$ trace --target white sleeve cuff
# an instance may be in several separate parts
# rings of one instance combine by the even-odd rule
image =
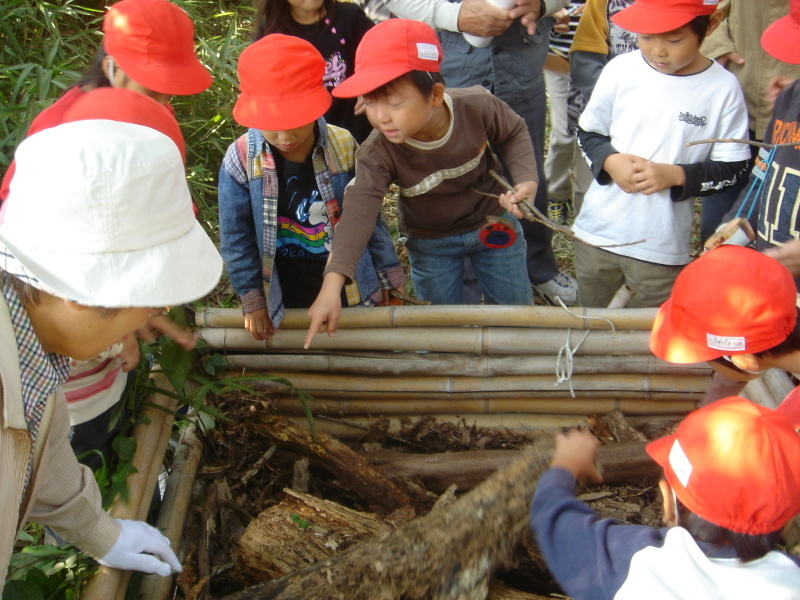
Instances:
[[[448,2],[447,1],[438,3],[435,8],[434,16],[434,20],[436,28],[455,32],[459,32],[458,25],[458,17],[461,6],[461,3]]]

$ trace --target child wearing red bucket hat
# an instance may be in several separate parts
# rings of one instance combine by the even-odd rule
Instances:
[[[575,264],[583,306],[605,307],[623,283],[635,292],[629,307],[655,307],[664,302],[678,273],[689,261],[693,198],[710,195],[732,186],[745,172],[750,154],[745,144],[708,144],[687,146],[691,142],[711,138],[747,138],[747,112],[740,87],[734,76],[699,52],[704,36],[718,26],[722,14],[716,11],[718,0],[638,0],[612,17],[614,24],[638,34],[639,50],[615,57],[605,66],[579,123],[578,138],[595,179],[585,194],[584,203],[574,225],[575,234],[592,245],[616,247],[600,248],[575,241]]]
[[[370,228],[381,209],[384,194],[393,181],[401,188],[398,202],[399,226],[411,264],[411,274],[418,298],[437,304],[462,304],[462,262],[469,255],[487,304],[531,305],[532,294],[525,267],[525,246],[519,222],[509,214],[508,227],[516,235],[506,247],[490,247],[480,242],[480,230],[489,217],[497,217],[505,213],[496,198],[505,194],[505,188],[489,175],[489,171],[503,172],[493,148],[503,153],[519,199],[533,199],[538,184],[533,149],[524,121],[502,102],[481,87],[446,90],[439,68],[443,53],[435,31],[422,22],[392,18],[377,25],[364,36],[356,54],[355,74],[332,91],[335,97],[364,96],[368,119],[376,130],[357,152],[356,179],[346,192],[346,208],[339,226],[320,295],[309,312],[312,322],[306,342],[306,348],[318,332],[335,333],[340,312],[338,298],[343,284],[352,277],[357,257],[366,244]]]
[[[800,473],[796,468],[800,453],[800,437],[789,417],[737,397],[729,397],[689,414],[673,434],[650,443],[645,450],[665,470],[660,486],[663,497],[665,528],[659,529],[604,520],[575,496],[576,480],[603,481],[593,462],[599,442],[587,431],[574,430],[557,436],[551,468],[540,477],[530,511],[531,529],[551,573],[568,596],[581,599],[696,598],[727,600],[762,598],[787,600],[800,598],[800,559],[777,550],[781,529],[800,512]]]
[[[732,245],[723,245],[708,252],[687,266],[677,279],[669,299],[659,308],[650,337],[650,348],[656,356],[669,362],[683,364],[708,361],[715,373],[711,388],[704,399],[705,403],[717,398],[726,391],[741,390],[747,381],[758,377],[768,368],[777,367],[793,373],[800,373],[800,328],[794,283],[790,272],[776,260],[749,248]]]
[[[196,56],[194,48],[194,26],[188,15],[179,7],[168,0],[120,0],[109,8],[103,19],[103,42],[87,72],[49,107],[41,112],[31,123],[27,136],[63,122],[64,114],[84,93],[99,87],[125,88],[147,95],[166,105],[171,95],[192,95],[207,89],[212,83],[212,77]],[[4,175],[0,195],[0,202],[4,202],[8,195],[8,188],[16,168],[13,161]]]
[[[283,318],[285,308],[309,308],[319,292],[332,241],[341,235],[335,226],[341,217],[344,190],[353,177],[356,144],[350,132],[326,123],[322,116],[331,105],[331,97],[324,85],[325,60],[309,42],[293,36],[272,34],[258,40],[242,53],[238,66],[241,91],[233,111],[236,121],[250,129],[227,149],[219,177],[220,245],[230,282],[242,302],[246,328],[256,340],[267,340],[275,333]],[[348,306],[371,306],[389,303],[388,290],[404,288],[405,276],[380,216],[372,220],[368,245],[357,258],[353,280],[338,301]]]

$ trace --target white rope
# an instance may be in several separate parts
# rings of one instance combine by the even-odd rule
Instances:
[[[569,383],[570,394],[574,399],[575,395],[572,383],[573,361],[573,357],[578,351],[592,330],[587,330],[573,351],[570,346],[571,329],[567,329],[567,336],[565,344],[558,351],[555,373],[557,378],[556,387],[567,381]],[[603,321],[609,324],[613,333],[617,332],[613,322],[606,318],[600,317],[580,315],[570,310],[563,302],[560,297],[556,296],[556,299],[564,310],[571,315],[580,318],[587,320],[598,320]],[[562,367],[562,357],[566,361]]]

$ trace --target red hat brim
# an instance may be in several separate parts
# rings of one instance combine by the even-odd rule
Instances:
[[[780,61],[791,64],[800,64],[800,23],[795,22],[790,14],[779,19],[770,25],[764,32],[761,38],[761,44],[764,50],[773,57]]]
[[[234,119],[243,126],[256,129],[271,131],[282,131],[298,128],[313,122],[325,114],[332,104],[332,99],[330,94],[323,85],[319,85],[306,95],[282,100],[271,99],[267,100],[243,93],[239,95],[233,110]]]
[[[650,348],[653,354],[665,361],[678,364],[688,364],[709,361],[723,356],[723,352],[699,344],[683,333],[681,329],[673,326],[672,309],[673,301],[671,297],[658,309],[649,340]]]
[[[612,16],[611,20],[617,25],[631,32],[642,34],[653,34],[664,33],[678,29],[691,21],[697,15],[687,12],[679,12],[667,10],[661,10],[648,6],[642,6],[634,4]]]
[[[191,95],[202,92],[212,85],[213,80],[209,72],[195,56],[192,60],[183,65],[160,65],[143,62],[140,57],[133,57],[129,60],[125,54],[119,52],[112,56],[129,77],[149,90],[159,93],[173,95]]]
[[[360,96],[371,92],[411,71],[411,67],[407,65],[399,65],[395,64],[384,68],[376,68],[359,71],[344,81],[332,91],[333,96],[339,98],[350,98]]]

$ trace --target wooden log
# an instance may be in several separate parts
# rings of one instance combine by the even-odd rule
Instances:
[[[501,327],[486,328],[476,327],[434,327],[422,328],[410,327],[397,329],[385,328],[339,330],[332,338],[325,335],[316,336],[312,349],[316,351],[347,350],[467,353],[475,355],[555,355],[567,342],[567,330]],[[307,331],[281,328],[268,342],[257,342],[244,328],[201,328],[196,331],[212,350],[243,351],[285,350],[290,351],[302,350]],[[616,332],[593,330],[581,345],[576,355],[649,355],[649,332],[626,330]],[[572,349],[577,347],[584,332],[573,330],[569,336]]]
[[[443,399],[431,399],[425,395],[414,399],[378,399],[372,398],[351,400],[315,398],[311,405],[313,415],[350,416],[358,415],[387,416],[415,415],[425,410],[432,414],[450,413],[454,415],[469,414],[499,414],[503,413],[541,415],[554,414],[571,415],[606,414],[616,409],[621,409],[621,399],[612,397],[585,398],[551,398],[471,399],[465,398]],[[658,400],[642,404],[641,400],[631,401],[626,406],[626,414],[686,414],[695,408],[700,395],[694,400],[687,399],[684,394],[681,400]],[[295,397],[281,397],[270,400],[279,414],[303,414],[304,410],[301,402]]]
[[[117,498],[109,509],[109,514],[115,518],[141,520],[145,519],[149,508],[171,432],[173,417],[172,413],[158,408],[159,406],[173,412],[177,401],[167,396],[157,393],[147,397],[147,404],[139,410],[143,420],[134,427],[133,436],[138,444],[131,464],[138,470],[127,478],[128,500]],[[130,572],[100,566],[98,574],[87,582],[80,595],[83,600],[124,600],[128,582],[130,578]],[[167,390],[172,389],[167,379],[163,374],[157,372],[151,375],[157,387]]]
[[[268,375],[290,380],[292,384],[316,397],[331,396],[331,392],[364,393],[388,392],[394,395],[404,392],[408,393],[443,394],[447,397],[457,397],[463,394],[487,394],[492,397],[499,393],[512,392],[519,394],[536,391],[569,393],[569,383],[558,383],[554,375],[547,375],[476,377],[431,376],[419,377],[366,377],[355,375],[273,371]],[[707,389],[709,378],[705,376],[689,376],[677,377],[666,375],[625,374],[574,375],[571,379],[571,385],[576,393],[594,391],[614,393],[628,391],[644,394],[652,392],[702,393]],[[285,393],[285,385],[266,379],[262,382],[249,382],[262,389]]]
[[[481,428],[493,429],[526,435],[541,431],[553,432],[571,427],[586,426],[586,415],[541,414],[469,414],[455,415],[450,413],[421,414],[402,416],[387,416],[376,430],[376,418],[372,416],[349,416],[340,418],[321,415],[316,415],[316,426],[318,431],[343,440],[361,439],[369,431],[384,431],[384,426],[387,434],[395,436],[408,423],[426,417],[432,417],[442,422]],[[658,427],[674,423],[680,414],[639,417],[630,419],[634,424]],[[301,427],[307,424],[304,416],[284,414],[279,415]]]
[[[490,583],[487,600],[553,600],[552,596],[547,597],[514,589],[507,586],[495,580]]]
[[[443,493],[454,483],[460,492],[470,490],[498,470],[503,468],[519,457],[520,450],[487,450],[429,454],[411,454],[382,450],[364,453],[364,457],[390,478],[407,478],[421,481],[426,489],[438,493]],[[606,483],[657,482],[662,469],[646,454],[644,441],[606,444],[599,448],[596,461]]]
[[[516,543],[527,526],[530,501],[539,476],[548,466],[551,453],[551,441],[541,440],[533,445],[516,461],[446,507],[414,520],[307,568],[229,596],[226,600],[337,598],[352,600],[394,600],[398,598],[442,600],[484,600],[488,594],[489,580],[497,567],[510,561]]]
[[[312,458],[332,474],[357,495],[380,513],[388,513],[409,504],[410,499],[404,490],[374,470],[364,459],[337,440],[324,434],[319,434],[317,440],[313,440],[307,428],[296,427],[291,421],[277,417],[267,417],[254,425],[254,430],[273,443]]]
[[[181,431],[174,459],[166,483],[164,496],[158,515],[156,526],[170,541],[173,548],[179,547],[189,506],[192,489],[202,453],[202,444],[196,435],[196,425],[192,422]],[[145,575],[140,588],[140,594],[149,600],[168,600],[173,582],[172,577],[161,577],[157,575]]]
[[[229,370],[239,373],[268,373],[274,371],[293,372],[298,371],[377,376],[394,375],[401,376],[476,376],[491,377],[501,375],[552,375],[556,373],[557,356],[473,356],[462,354],[445,354],[391,353],[367,352],[343,354],[330,352],[325,354],[282,353],[278,354],[226,354],[225,359]],[[579,355],[573,358],[572,375],[609,373],[619,374],[666,374],[674,376],[697,375],[710,376],[711,370],[707,363],[680,365],[669,363],[651,355],[612,356],[608,355]]]
[[[251,584],[282,576],[334,555],[389,528],[378,516],[349,509],[330,501],[285,489],[285,497],[281,502],[261,512],[249,525],[233,553],[238,577]]]
[[[338,326],[340,330],[351,329],[402,327],[452,327],[475,326],[530,327],[586,329],[610,329],[609,323],[601,319],[610,320],[617,329],[633,329],[650,332],[657,309],[591,309],[576,307],[569,309],[574,315],[559,307],[484,306],[460,305],[456,306],[400,306],[365,308],[350,308],[343,311]],[[239,308],[204,308],[196,311],[195,318],[197,327],[232,328],[243,328],[244,318]],[[307,330],[310,324],[306,309],[287,309],[280,329],[296,329]],[[589,320],[581,317],[598,317]]]

